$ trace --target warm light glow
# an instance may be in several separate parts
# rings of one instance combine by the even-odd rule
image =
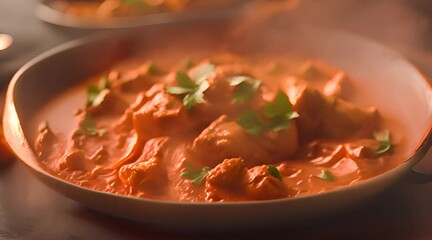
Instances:
[[[4,50],[10,47],[13,41],[13,39],[10,35],[4,34],[0,34],[0,51],[3,50]]]

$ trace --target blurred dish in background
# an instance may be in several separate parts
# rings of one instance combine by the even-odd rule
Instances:
[[[188,18],[198,18],[221,17],[230,16],[231,11],[236,11],[247,1],[243,0],[208,0],[204,1],[196,0],[80,0],[76,1],[68,0],[42,0],[38,5],[36,9],[37,16],[44,21],[57,25],[81,28],[120,28],[135,27],[163,23],[175,21]]]

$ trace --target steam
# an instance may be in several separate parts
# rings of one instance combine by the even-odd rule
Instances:
[[[303,0],[297,10],[291,13],[295,19],[303,22],[330,28],[353,32],[363,35],[382,43],[400,52],[422,68],[429,76],[432,76],[432,4],[429,4],[429,12],[424,12],[420,11],[428,1],[414,0],[310,0]]]

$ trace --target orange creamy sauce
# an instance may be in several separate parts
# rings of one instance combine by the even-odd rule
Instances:
[[[75,128],[69,134],[61,134],[47,127],[41,129],[36,144],[36,150],[41,163],[47,171],[59,177],[78,185],[101,191],[153,199],[181,201],[240,201],[285,198],[318,193],[350,185],[386,172],[399,164],[392,150],[382,154],[375,153],[380,143],[373,138],[373,131],[383,130],[380,112],[373,107],[364,108],[349,102],[349,78],[344,72],[317,61],[309,61],[302,64],[261,56],[259,60],[230,54],[221,54],[208,59],[196,60],[194,66],[186,70],[181,64],[161,67],[147,63],[131,70],[111,71],[107,76],[110,86],[94,104],[77,115]],[[265,105],[273,101],[278,91],[285,93],[300,117],[290,120],[289,127],[278,131],[267,129],[259,136],[247,132],[237,121],[238,117],[247,110],[254,111],[265,120],[263,109]],[[210,86],[204,92],[205,101],[188,110],[183,104],[183,95],[167,94],[166,87],[178,86],[175,73],[181,71],[192,76],[210,62],[216,67],[206,79]],[[232,102],[237,87],[230,85],[229,79],[236,76],[247,76],[261,81],[261,85],[251,98],[242,104]],[[184,170],[199,169],[210,169],[200,182],[194,182],[184,177]],[[86,124],[86,116],[90,117],[99,133],[93,134],[75,132]],[[270,170],[269,166],[275,167],[280,177]],[[83,92],[86,85],[79,89]]]
[[[197,9],[226,6],[234,1],[232,0],[208,0],[204,1],[198,0],[141,0],[143,1],[135,0],[95,0],[91,1],[87,0],[76,1],[66,0],[60,0],[53,2],[52,7],[68,15],[74,16],[86,19],[93,19],[106,20],[115,17],[121,17],[145,15],[152,14],[170,12],[179,12],[191,9]]]

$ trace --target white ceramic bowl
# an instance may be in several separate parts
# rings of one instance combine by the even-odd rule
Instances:
[[[169,25],[152,27],[138,34],[118,37],[95,37],[70,42],[47,52],[34,59],[19,70],[9,85],[3,121],[6,139],[16,154],[32,173],[49,186],[64,195],[96,210],[114,215],[158,225],[180,228],[211,229],[261,226],[269,224],[277,224],[295,221],[343,209],[370,197],[394,183],[402,177],[412,174],[424,180],[431,180],[431,174],[414,174],[412,168],[425,154],[432,144],[432,90],[429,82],[418,70],[399,54],[364,38],[346,33],[311,28],[294,24],[277,24],[249,33],[253,36],[252,41],[231,43],[245,50],[256,49],[296,52],[315,58],[319,58],[339,68],[346,70],[355,81],[354,86],[359,89],[367,89],[368,95],[352,96],[354,101],[360,104],[374,103],[384,116],[396,118],[406,129],[401,131],[405,150],[402,157],[407,160],[391,171],[348,187],[344,187],[324,193],[279,200],[224,203],[193,203],[158,201],[118,195],[96,191],[77,186],[49,174],[40,167],[33,150],[36,129],[32,126],[31,121],[42,107],[58,94],[77,84],[87,77],[102,71],[123,58],[146,53],[146,49],[153,46],[164,46],[187,51],[217,51],[226,29],[203,24],[193,28],[191,23],[179,23]],[[202,44],[198,43],[193,46],[177,46],[173,39],[180,37],[198,37],[202,40]]]

